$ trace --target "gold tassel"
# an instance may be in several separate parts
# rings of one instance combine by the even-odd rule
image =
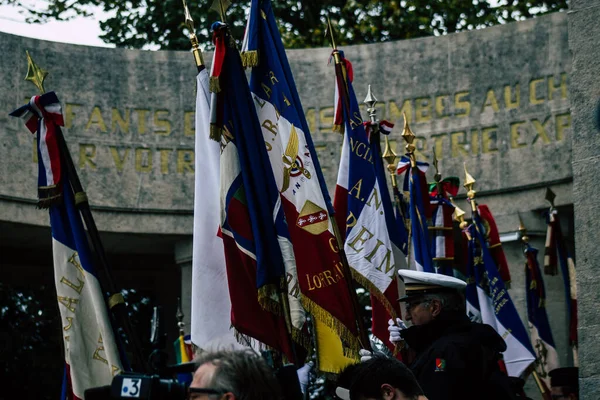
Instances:
[[[243,67],[245,68],[254,67],[258,66],[259,62],[258,52],[257,50],[253,50],[251,51],[246,51],[241,53],[241,58]]]
[[[210,125],[210,129],[209,138],[219,143],[220,143],[222,138],[222,128],[221,128],[216,125],[212,124]]]
[[[277,315],[283,315],[282,308],[281,304],[277,300],[277,288],[275,284],[268,284],[258,289],[258,301],[261,306],[264,310],[268,311]]]
[[[221,90],[220,86],[219,77],[211,76],[209,82],[209,88],[210,92],[215,93],[219,93]]]

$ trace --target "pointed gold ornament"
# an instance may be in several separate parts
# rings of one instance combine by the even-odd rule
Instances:
[[[523,243],[527,245],[529,241],[529,237],[527,235],[527,230],[522,219],[520,214],[518,214],[519,224],[519,229],[518,227],[519,234]]]
[[[476,191],[474,190],[474,186],[476,182],[476,180],[469,174],[467,170],[466,163],[464,163],[465,178],[465,182],[463,186],[466,188],[467,192],[467,196],[470,201],[472,210],[473,212],[477,212],[477,208],[475,200]]]
[[[45,79],[48,74],[48,72],[37,65],[33,60],[30,55],[28,51],[26,50],[27,59],[28,63],[28,70],[26,75],[25,80],[32,82],[39,90],[42,94],[46,92],[43,85]]]
[[[214,0],[210,8],[212,10],[216,11],[220,16],[222,22],[226,24],[226,12],[230,5],[232,4],[230,0]]]
[[[192,51],[196,65],[199,70],[204,66],[204,62],[201,51],[199,47],[199,43],[196,35],[193,23],[194,23],[185,0],[182,0],[184,9],[185,17],[185,24],[189,31],[189,38],[192,45]]]
[[[405,141],[407,143],[405,147],[411,162],[411,167],[414,168],[416,167],[416,158],[414,152],[416,150],[416,146],[414,145],[414,141],[416,137],[412,131],[409,125],[407,120],[406,113],[403,113],[404,121],[404,126],[403,131],[401,135]]]

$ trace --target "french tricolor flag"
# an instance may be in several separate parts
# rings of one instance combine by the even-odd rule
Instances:
[[[39,200],[51,200],[45,204],[49,207],[52,237],[56,292],[61,319],[65,356],[66,391],[69,398],[83,399],[85,389],[111,384],[112,378],[122,370],[120,354],[107,311],[105,300],[92,262],[90,249],[79,211],[75,206],[74,195],[65,169],[60,168],[60,154],[58,144],[59,126],[63,125],[63,118],[57,96],[53,91],[40,96],[34,96],[29,103],[15,111],[10,115],[23,118],[29,130],[38,134],[39,169],[40,173],[39,182],[40,186],[52,186],[62,201],[56,202],[49,198]]]
[[[31,133],[37,134],[39,168],[38,183],[39,207],[46,208],[59,202],[61,197],[59,184],[61,176],[61,167],[59,146],[57,132],[59,126],[64,126],[61,106],[55,92],[49,92],[39,96],[33,96],[29,103],[14,111],[9,115],[21,118]]]

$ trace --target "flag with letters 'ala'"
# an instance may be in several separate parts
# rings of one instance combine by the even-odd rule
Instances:
[[[339,372],[345,362],[338,359],[323,359],[326,350],[335,347],[343,348],[348,353],[357,353],[359,348],[355,318],[349,295],[343,270],[331,219],[332,209],[314,146],[271,6],[271,2],[267,0],[253,0],[242,51],[243,60],[247,66],[252,67],[250,87],[262,132],[263,145],[266,149],[278,193],[275,213],[283,211],[288,232],[279,231],[279,242],[283,254],[289,292],[288,296],[295,339],[303,344],[302,331],[305,320],[304,309],[314,316],[317,340],[320,344],[319,348],[319,369],[330,372]]]
[[[85,389],[111,384],[113,376],[122,370],[121,353],[117,344],[102,291],[93,264],[86,234],[79,211],[75,205],[74,195],[66,168],[61,165],[64,156],[60,151],[59,143],[63,121],[60,103],[54,91],[38,96],[34,96],[28,104],[10,114],[23,118],[29,130],[37,135],[39,171],[40,205],[49,207],[53,247],[54,270],[58,304],[61,318],[65,354],[67,389],[69,397],[83,399]]]

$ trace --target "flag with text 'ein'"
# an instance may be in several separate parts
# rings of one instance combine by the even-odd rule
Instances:
[[[269,0],[253,0],[242,51],[242,56],[247,66],[252,66],[250,87],[261,128],[263,143],[269,158],[271,172],[279,194],[276,213],[282,210],[287,224],[287,232],[280,232],[279,239],[285,262],[292,321],[295,332],[301,332],[305,320],[304,309],[314,316],[318,340],[320,331],[327,329],[335,333],[328,338],[334,338],[341,349],[356,353],[359,348],[354,314],[352,308],[343,270],[331,219],[332,209],[313,143]],[[338,372],[341,367],[334,363],[328,364],[319,362],[319,369]],[[332,346],[321,346],[324,351]],[[295,334],[295,339],[305,342]]]
[[[391,199],[387,184],[387,175],[382,162],[379,140],[379,132],[372,132],[370,123],[365,130],[351,79],[352,74],[347,72],[348,80],[343,76],[336,76],[336,83],[344,85],[337,90],[342,98],[343,121],[345,125],[340,163],[334,201],[334,205],[344,240],[344,249],[355,280],[370,291],[373,300],[382,305],[387,314],[382,317],[379,309],[374,313],[373,324],[373,333],[393,350],[393,345],[388,341],[389,335],[387,321],[391,318],[395,320],[399,315],[399,309],[397,301],[398,293],[396,274],[398,268],[406,268],[404,256],[401,251],[402,243],[394,215]],[[351,72],[351,65],[341,51],[339,54],[346,70]]]
[[[33,132],[37,132],[40,181],[53,182],[53,195],[62,200],[48,202],[53,246],[54,272],[58,304],[61,320],[65,355],[67,384],[66,389],[70,398],[83,399],[85,389],[111,384],[113,376],[122,371],[121,353],[116,341],[101,287],[97,278],[88,242],[79,211],[76,207],[68,175],[65,169],[55,167],[62,157],[57,141],[62,123],[62,115],[60,105],[54,91],[32,98],[29,110],[31,114],[26,125]],[[57,151],[53,157],[48,158],[49,147]],[[51,179],[49,169],[55,174]],[[51,131],[53,138],[48,137]]]

